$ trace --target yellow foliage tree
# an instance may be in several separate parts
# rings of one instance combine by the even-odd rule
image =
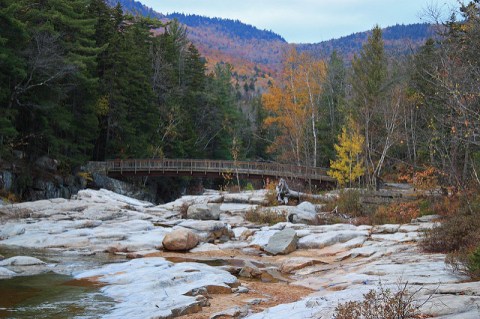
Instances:
[[[348,119],[348,126],[342,126],[342,132],[338,137],[338,144],[333,145],[337,153],[336,160],[330,162],[330,170],[328,171],[328,175],[337,179],[338,183],[342,187],[348,184],[351,186],[352,182],[364,174],[364,167],[363,162],[360,156],[363,150],[364,138],[360,133],[358,126],[352,119]]]

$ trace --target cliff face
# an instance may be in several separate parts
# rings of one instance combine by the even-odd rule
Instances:
[[[28,163],[20,160],[13,163],[2,163],[0,173],[0,194],[4,199],[5,203],[12,201],[31,201],[56,198],[60,198],[69,199],[83,189],[87,188],[99,189],[103,188],[117,193],[135,198],[152,202],[156,201],[155,189],[140,188],[130,183],[125,182],[108,177],[102,174],[105,170],[100,167],[90,164],[83,168],[75,174],[65,174],[59,169],[55,160],[47,157],[42,157],[34,163]]]

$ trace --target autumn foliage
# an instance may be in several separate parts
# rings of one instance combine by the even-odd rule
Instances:
[[[277,154],[277,158],[284,162],[294,163],[298,165],[316,166],[318,154],[318,136],[317,129],[321,96],[323,91],[322,85],[325,80],[326,70],[324,62],[315,60],[305,53],[299,54],[293,46],[286,57],[282,74],[282,79],[279,85],[275,84],[262,97],[263,105],[268,115],[265,119],[263,124],[268,128],[275,131],[275,138],[268,150],[272,153]]]
[[[357,127],[351,118],[348,125],[348,131],[346,126],[342,127],[342,132],[338,138],[338,144],[333,145],[337,154],[336,159],[331,161],[330,169],[327,173],[332,177],[336,178],[340,186],[344,186],[354,181],[363,175],[364,171],[363,161],[360,157],[364,141],[364,137],[359,132],[358,125]]]

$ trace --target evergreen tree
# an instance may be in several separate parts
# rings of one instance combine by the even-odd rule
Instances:
[[[376,139],[381,138],[379,128],[382,124],[379,116],[379,112],[384,106],[385,88],[387,76],[387,59],[384,50],[384,44],[380,27],[376,26],[369,37],[367,43],[365,43],[359,56],[355,56],[352,62],[352,66],[353,72],[351,82],[353,97],[352,106],[350,111],[356,121],[361,125],[365,139],[364,150],[364,162],[366,166],[367,185],[375,185],[377,172],[377,155],[375,151],[379,143]]]
[[[15,84],[26,75],[26,61],[20,54],[27,42],[27,31],[24,24],[14,16],[21,5],[18,2],[10,0],[4,0],[0,6],[0,158],[9,153],[14,145],[14,138],[17,136],[18,132],[15,126],[15,119],[18,113],[15,107],[16,102],[12,94]]]

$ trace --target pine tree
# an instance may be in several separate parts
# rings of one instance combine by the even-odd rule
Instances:
[[[352,106],[350,110],[351,113],[361,126],[365,137],[364,152],[364,162],[366,169],[367,185],[376,186],[376,176],[379,169],[376,150],[381,142],[385,135],[381,130],[383,123],[380,114],[385,106],[384,102],[387,87],[386,83],[387,77],[387,59],[384,50],[384,44],[380,27],[376,26],[369,37],[367,43],[363,45],[360,56],[355,56],[352,62],[352,66],[353,72],[351,82],[353,93],[353,97]]]
[[[13,95],[14,87],[18,80],[25,77],[26,71],[26,60],[21,56],[21,52],[27,41],[27,31],[24,24],[16,18],[15,14],[19,7],[19,3],[11,0],[5,0],[0,7],[0,158],[5,155],[9,154],[14,144],[14,139],[18,134],[15,124],[15,120],[17,112]]]

